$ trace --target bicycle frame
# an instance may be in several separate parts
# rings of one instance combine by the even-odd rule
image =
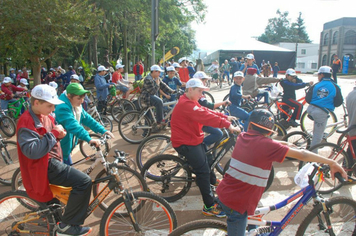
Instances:
[[[29,106],[27,101],[22,97],[20,97],[20,99],[11,103],[8,104],[8,112],[11,113],[13,112],[13,115],[14,119],[17,119],[21,113],[22,107],[25,107],[25,110],[27,110]],[[19,106],[17,106],[15,105],[19,103]]]
[[[287,120],[288,122],[291,118],[293,116],[286,111],[288,110],[294,110],[294,107],[292,107],[289,105],[283,102],[277,101],[276,99],[275,103],[277,107],[278,110],[288,117]],[[306,103],[305,97],[303,97],[297,100],[297,101],[303,105],[307,104]],[[288,109],[283,109],[283,106],[286,106],[287,108]]]
[[[128,97],[124,99],[129,99],[127,100],[132,101],[135,97],[141,93],[141,89],[137,86],[135,89],[131,90]],[[120,91],[118,92],[117,93],[118,97],[119,96],[123,94],[123,93],[124,92]],[[130,96],[131,95],[133,96]]]
[[[157,123],[156,117],[155,116],[153,110],[155,108],[154,106],[150,106],[141,113],[140,116],[135,125],[140,122],[143,118],[145,116],[149,114],[152,118],[153,119],[153,123]],[[171,105],[175,105],[178,101],[173,101],[169,102],[163,103],[163,107],[167,107]],[[162,118],[165,120],[167,120],[171,115],[174,109],[174,106],[173,108],[169,110],[169,112]],[[149,128],[153,128],[151,127],[142,127],[146,129]]]

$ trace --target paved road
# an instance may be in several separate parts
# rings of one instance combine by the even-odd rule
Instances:
[[[269,205],[278,202],[299,189],[295,184],[293,179],[297,171],[296,167],[297,163],[293,161],[287,160],[283,163],[274,165],[276,175],[273,183],[270,189],[263,196],[261,200],[261,205]],[[175,211],[178,218],[178,225],[198,219],[209,218],[201,214],[201,210],[203,205],[198,189],[193,183],[193,186],[187,195],[183,199],[171,204]],[[114,148],[115,149],[123,150],[128,153],[135,159],[136,150],[138,145],[129,144],[122,140],[118,132],[117,124],[114,123],[114,135],[116,136],[115,140],[111,142],[112,148],[110,153],[112,156]],[[102,209],[97,209],[86,221],[86,225],[93,227],[94,230],[92,235],[98,235],[100,221],[103,214]],[[339,83],[345,97],[352,89],[355,83],[356,75],[355,77],[346,79],[340,78]],[[216,101],[220,101],[229,91],[229,86],[225,83],[222,89],[217,89],[213,83],[211,92],[214,96]],[[334,196],[340,195],[352,197],[356,195],[356,186],[347,186],[334,193]],[[295,232],[301,217],[303,217],[306,213],[301,213],[292,221],[289,230],[286,230],[283,235],[292,234]],[[283,215],[286,213],[287,208],[273,212],[266,216],[266,219],[281,220]],[[312,80],[316,82],[317,78],[310,75],[302,75],[301,78],[306,81]],[[338,118],[342,118],[342,109],[338,108],[336,111]],[[0,192],[8,191],[10,189],[0,184]],[[76,152],[73,159],[78,159],[81,157],[80,152]],[[81,169],[85,169],[89,165],[84,164],[78,168]],[[297,97],[303,96],[304,91],[299,91]],[[333,137],[328,141],[336,141],[338,137]],[[91,174],[92,178],[96,175],[97,171],[95,171]],[[293,131],[288,129],[288,132]],[[299,130],[295,128],[293,130]],[[306,211],[309,209],[303,209]]]

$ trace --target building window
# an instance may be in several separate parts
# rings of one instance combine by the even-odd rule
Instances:
[[[333,35],[332,44],[336,45],[334,44],[338,44],[338,31],[336,31],[336,33],[335,31]]]
[[[317,63],[311,63],[311,69],[317,69]]]
[[[327,57],[325,54],[322,58],[322,63],[323,67],[325,65],[327,65]]]
[[[305,67],[305,63],[303,62],[298,62],[297,64],[297,68],[299,68],[304,69]]]
[[[323,45],[328,45],[328,39],[329,35],[327,32],[324,36]]]
[[[345,35],[345,39],[344,44],[355,45],[356,45],[356,32],[352,30],[348,30],[350,31],[347,31]]]
[[[301,54],[304,55],[306,54],[306,49],[301,49]]]

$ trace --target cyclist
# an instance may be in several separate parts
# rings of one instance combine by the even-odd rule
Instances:
[[[303,161],[323,163],[330,165],[332,177],[334,179],[334,173],[340,172],[344,178],[348,178],[346,172],[334,160],[328,159],[305,150],[290,148],[286,142],[279,142],[272,140],[267,136],[271,134],[274,123],[274,117],[272,113],[264,109],[257,109],[252,112],[250,117],[248,131],[240,134],[237,140],[232,156],[230,166],[221,182],[217,188],[217,192],[222,209],[227,214],[228,236],[245,235],[247,220],[247,215],[253,215],[266,186],[267,182],[273,162],[283,162],[286,156],[295,158]]]
[[[259,77],[261,77],[259,68],[258,67],[255,63],[254,64],[255,59],[253,54],[248,54],[245,59],[246,59],[246,62],[240,66],[239,72],[240,71],[241,71],[246,75],[248,67],[249,68],[255,68],[257,69],[257,73]]]
[[[356,85],[353,90],[350,92],[346,98],[346,105],[348,113],[349,121],[349,127],[356,125]],[[356,136],[356,129],[354,129],[349,132],[349,136],[352,137],[352,136]],[[352,140],[352,145],[355,153],[356,149],[356,140]],[[348,153],[351,158],[352,156],[351,151],[349,146],[348,151]]]
[[[246,74],[243,86],[243,93],[246,95],[250,95],[251,97],[262,96],[264,97],[264,108],[268,108],[267,107],[269,103],[269,92],[264,90],[258,89],[258,87],[264,84],[267,84],[281,81],[282,80],[277,78],[263,77],[258,77],[256,68],[248,68],[247,70],[247,74]]]
[[[110,88],[114,86],[114,83],[107,83],[105,76],[107,72],[110,69],[107,69],[103,66],[99,66],[97,70],[97,73],[94,78],[94,83],[97,90],[98,107],[97,108],[99,113],[106,115],[106,111],[107,105],[106,106],[107,101],[107,98],[109,94],[109,92],[108,88]]]
[[[120,90],[123,94],[123,98],[128,98],[128,97],[130,93],[129,82],[128,80],[124,80],[122,74],[121,74],[124,70],[124,65],[118,64],[115,66],[116,70],[112,76],[112,82],[116,85],[116,89]]]
[[[203,144],[204,134],[202,130],[203,125],[223,128],[227,128],[232,132],[240,132],[240,129],[231,125],[229,121],[233,118],[201,106],[198,101],[208,88],[204,86],[201,80],[193,78],[186,83],[186,93],[180,97],[172,114],[171,125],[171,137],[172,145],[178,153],[186,157],[187,161],[191,165],[196,176],[196,181],[203,199],[204,206],[202,211],[204,215],[221,217],[225,217],[225,213],[220,211],[215,204],[210,184],[211,184],[211,175],[205,151],[205,145]]]
[[[85,95],[90,92],[84,89],[79,81],[75,83],[71,83],[67,86],[66,93],[62,93],[59,98],[59,99],[65,103],[56,106],[55,113],[56,121],[63,126],[67,133],[67,134],[60,142],[63,154],[63,161],[65,164],[72,165],[71,153],[77,144],[79,139],[86,141],[90,144],[94,144],[99,145],[100,143],[98,140],[92,139],[89,135],[88,131],[85,130],[83,126],[84,125],[88,127],[96,133],[107,134],[113,137],[112,133],[108,131],[90,116],[86,111],[82,109],[82,105]]]
[[[163,101],[159,96],[161,95],[169,99],[172,97],[168,94],[176,92],[162,82],[159,76],[163,70],[157,65],[153,65],[150,69],[151,73],[144,78],[144,82],[143,87],[141,91],[141,96],[144,103],[148,106],[152,105],[155,106],[156,110],[157,129],[162,129],[167,125],[163,119]]]
[[[294,108],[294,110],[290,120],[289,121],[289,125],[293,127],[298,127],[299,125],[300,124],[295,121],[299,120],[302,113],[303,108],[303,104],[302,104],[296,100],[296,93],[295,91],[299,89],[304,88],[307,86],[311,86],[313,83],[312,81],[308,83],[304,83],[301,79],[298,78],[295,70],[291,68],[288,68],[285,75],[285,79],[281,80],[280,85],[281,85],[283,89],[282,102],[283,102]],[[282,109],[286,110],[286,107]]]
[[[311,146],[313,146],[320,143],[323,137],[323,135],[329,115],[329,110],[332,111],[343,103],[343,99],[340,87],[331,79],[332,69],[328,66],[321,66],[318,71],[318,80],[320,81],[310,88],[305,97],[306,101],[310,104],[307,109],[307,113],[312,117],[314,121],[312,143],[311,141]]]
[[[230,114],[235,117],[239,118],[244,124],[243,126],[245,131],[247,130],[249,114],[243,109],[239,106],[241,106],[241,100],[244,99],[249,99],[252,97],[249,95],[243,95],[242,92],[242,84],[244,80],[244,76],[243,72],[239,71],[237,71],[233,76],[234,81],[234,85],[231,87],[229,95],[229,99],[231,103],[230,107],[229,105]]]
[[[5,77],[1,85],[1,91],[4,92],[0,95],[1,103],[1,109],[4,110],[8,109],[8,103],[15,102],[16,100],[12,97],[14,97],[14,93],[12,93],[18,91],[22,91],[26,90],[24,88],[20,88],[12,84],[12,81],[10,77]],[[16,103],[15,106],[18,106],[18,103]]]
[[[184,86],[185,86],[185,83],[180,81],[176,76],[175,78],[175,72],[176,74],[175,68],[172,66],[168,66],[170,67],[166,67],[167,74],[163,79],[162,81],[168,85],[172,90],[178,91],[179,87]],[[170,101],[174,101],[178,98],[176,98],[176,94],[172,94],[169,100]]]
[[[37,201],[46,203],[52,201],[53,196],[48,183],[72,188],[62,219],[58,226],[57,236],[72,235],[86,235],[91,232],[91,228],[79,226],[84,223],[86,215],[86,210],[89,204],[91,187],[92,183],[91,178],[78,170],[67,165],[62,162],[62,151],[58,141],[66,136],[66,132],[61,125],[55,125],[54,120],[49,114],[54,111],[56,105],[64,103],[58,99],[55,89],[48,85],[43,84],[35,86],[31,93],[31,107],[21,115],[17,124],[17,139],[18,155],[23,183],[27,193],[30,197]]]

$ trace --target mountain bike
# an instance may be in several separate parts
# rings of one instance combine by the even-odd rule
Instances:
[[[12,118],[6,115],[4,111],[2,110],[0,110],[0,128],[4,134],[8,137],[11,137],[15,135],[16,131],[16,124]]]
[[[12,141],[4,140],[0,134],[0,156],[1,154],[0,163],[0,183],[4,184],[5,185],[11,185],[11,180],[14,172],[19,166],[18,155],[17,150],[17,146],[16,142]]]
[[[115,156],[113,157],[114,161],[111,163],[108,162],[107,157],[102,150],[103,145],[105,148],[108,138],[107,136],[103,136],[100,140],[101,142],[101,146],[96,148],[95,161],[85,170],[83,172],[90,175],[95,168],[101,164],[103,168],[96,176],[94,180],[103,178],[108,175],[107,170],[108,171],[107,167],[110,163],[111,169],[115,168],[120,178],[121,183],[125,185],[127,189],[133,192],[140,191],[147,191],[148,189],[147,185],[139,173],[134,170],[130,168],[131,162],[127,162],[127,154],[119,150],[115,150]],[[19,167],[14,173],[12,177],[12,181],[11,185],[13,191],[18,190],[25,190],[25,189],[22,183],[22,177]],[[106,210],[113,201],[117,199],[117,195],[115,191],[111,192],[99,206],[101,209]],[[98,195],[107,183],[104,181],[94,186],[93,187],[93,195],[94,197]],[[93,160],[93,156],[88,156],[72,164],[73,168],[82,164]]]
[[[308,177],[308,185],[279,203],[269,206],[258,207],[255,211],[254,215],[248,217],[247,224],[261,226],[246,233],[247,236],[266,235],[272,236],[280,234],[303,208],[312,199],[313,201],[312,210],[304,216],[302,221],[297,229],[296,236],[323,235],[356,235],[356,203],[353,199],[345,197],[336,197],[325,199],[318,194],[316,189],[322,180],[323,172],[329,167],[314,165],[312,167],[313,169]],[[194,221],[181,226],[174,230],[169,236],[192,235],[226,235],[227,231],[227,225],[213,221],[200,220],[202,221]],[[281,221],[269,221],[262,219],[265,215],[272,211],[280,209],[297,200],[299,199],[283,218]],[[341,175],[337,178],[342,179]]]
[[[22,113],[22,110],[28,110],[29,106],[29,102],[25,100],[24,96],[25,97],[27,97],[27,92],[23,92],[21,95],[17,95],[19,96],[19,99],[13,102],[9,103],[8,102],[8,107],[7,112],[8,116],[15,120],[17,120]]]
[[[112,122],[108,117],[104,115],[99,113],[97,109],[97,107],[94,103],[90,106],[88,103],[88,108],[87,113],[91,116],[107,130],[111,132],[112,132],[113,128],[113,126]]]
[[[166,235],[178,226],[175,214],[173,210],[165,200],[149,192],[133,192],[123,186],[116,164],[112,163],[106,163],[105,168],[107,176],[93,180],[93,188],[100,184],[106,185],[88,205],[86,218],[102,203],[112,191],[122,196],[115,199],[105,211],[100,223],[100,230],[99,234],[103,236],[117,234],[124,235],[145,234],[154,233],[154,235]],[[37,234],[55,235],[64,210],[70,194],[71,188],[51,185],[51,190],[54,196],[60,203],[52,203],[48,204],[38,202],[32,199],[23,191],[12,191],[6,192],[0,195],[0,227],[6,235]]]

